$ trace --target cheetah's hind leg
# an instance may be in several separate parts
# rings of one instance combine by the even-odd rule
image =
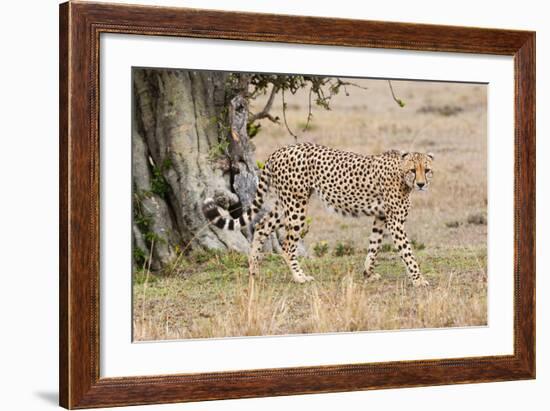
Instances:
[[[277,204],[275,204],[274,208],[263,217],[258,223],[255,228],[248,261],[249,265],[249,273],[252,277],[259,273],[259,263],[262,257],[262,249],[265,242],[269,235],[275,230],[279,228],[282,224],[279,212],[277,209]]]

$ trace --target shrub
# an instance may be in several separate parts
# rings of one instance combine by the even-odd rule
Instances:
[[[316,243],[313,247],[313,251],[316,257],[323,257],[328,252],[329,248],[327,241],[321,241]]]
[[[411,242],[412,247],[416,250],[422,250],[426,248],[425,244],[420,242],[418,242],[414,239],[412,239]]]
[[[133,281],[134,285],[142,285],[146,283],[151,284],[155,283],[158,281],[158,277],[155,275],[147,271],[140,270],[133,272]]]
[[[393,250],[393,245],[389,243],[383,243],[380,248],[380,251],[385,252],[389,252]]]
[[[467,220],[468,224],[481,225],[487,225],[487,219],[485,215],[481,213],[476,213],[478,214],[473,214],[469,216]]]
[[[452,220],[454,221],[449,221],[445,223],[445,226],[449,228],[458,228],[460,226],[460,222],[457,220]]]
[[[345,256],[349,256],[353,255],[355,251],[353,246],[351,243],[347,242],[340,242],[336,244],[334,251],[334,256],[339,257]]]
[[[134,247],[133,250],[133,261],[135,266],[138,267],[142,267],[144,266],[146,262],[148,257],[145,251],[142,249],[138,247]]]

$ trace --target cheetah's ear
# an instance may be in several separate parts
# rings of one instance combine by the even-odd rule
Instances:
[[[427,156],[432,160],[434,160],[434,154],[430,152],[426,154],[428,155]]]
[[[403,159],[409,154],[409,152],[401,150],[400,152],[402,160]]]

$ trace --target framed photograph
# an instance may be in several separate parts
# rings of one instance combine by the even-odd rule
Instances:
[[[535,32],[140,6],[70,2],[60,5],[60,405],[69,409],[528,379],[535,378]]]

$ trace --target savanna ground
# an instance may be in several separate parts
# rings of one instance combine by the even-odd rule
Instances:
[[[150,340],[351,331],[476,326],[487,324],[487,292],[486,87],[482,85],[401,81],[392,81],[395,94],[406,103],[402,109],[393,100],[385,80],[352,80],[364,88],[347,86],[348,96],[343,92],[332,98],[330,111],[313,106],[313,117],[307,131],[303,131],[307,120],[308,97],[306,92],[286,97],[288,125],[301,141],[308,141],[365,154],[375,154],[390,149],[431,152],[435,155],[433,180],[427,192],[412,194],[412,208],[406,227],[422,271],[430,283],[428,288],[414,289],[406,279],[405,268],[387,236],[378,259],[377,272],[383,276],[381,281],[365,284],[361,275],[371,227],[371,218],[345,218],[326,211],[318,199],[312,198],[309,208],[308,232],[304,240],[309,255],[300,260],[306,273],[315,277],[315,281],[302,285],[292,283],[290,274],[280,255],[267,255],[260,267],[261,274],[252,287],[248,280],[246,256],[235,253],[210,252],[181,256],[168,271],[168,275],[156,276],[144,270],[134,274],[134,340]],[[273,124],[264,120],[261,132],[252,140],[256,146],[256,158],[262,162],[277,148],[294,142],[283,124]],[[273,115],[283,118],[280,96],[272,111]],[[263,101],[256,101],[257,107],[263,107]]]

